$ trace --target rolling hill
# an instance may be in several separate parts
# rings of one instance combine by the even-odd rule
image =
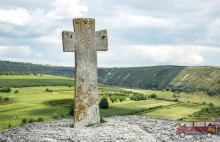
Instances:
[[[165,66],[159,66],[139,67],[117,68],[98,68],[98,79],[99,83],[110,85],[116,85],[121,86],[134,87],[146,89],[155,89],[176,88],[180,88],[184,90],[189,92],[200,91],[206,91],[209,95],[213,95],[220,94],[220,67],[204,66],[173,66],[167,65]],[[61,76],[74,77],[74,72],[73,67],[64,67],[58,66],[40,65],[36,64],[15,62],[5,61],[0,61],[0,72],[28,72],[33,73],[54,75]]]

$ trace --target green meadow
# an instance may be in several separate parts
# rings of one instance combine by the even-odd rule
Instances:
[[[194,114],[192,113],[199,111],[200,109],[205,107],[204,105],[190,104],[181,104],[173,106],[172,106],[159,109],[157,109],[157,110],[146,113],[139,114],[142,116],[147,116],[161,118],[167,118],[175,120],[185,117],[186,117],[190,114]]]
[[[70,85],[70,86],[74,85],[74,79],[70,78],[57,76],[45,75],[1,75],[0,78],[0,87],[23,87],[40,86],[65,86]]]
[[[37,75],[22,75],[16,76],[0,76],[0,83],[2,87],[11,87],[11,92],[7,93],[0,92],[0,98],[10,98],[7,102],[0,103],[0,130],[2,130],[20,125],[24,119],[28,122],[37,121],[40,117],[45,121],[49,120],[60,119],[67,117],[72,117],[68,115],[70,105],[73,101],[74,95],[74,79],[65,77],[54,76],[44,75],[43,76]],[[200,110],[201,108],[208,107],[207,103],[213,103],[216,105],[220,105],[220,98],[216,97],[209,97],[204,94],[192,94],[180,93],[178,99],[181,101],[176,102],[151,98],[146,98],[148,100],[134,101],[129,98],[136,93],[134,92],[142,93],[147,97],[153,93],[157,95],[157,97],[167,99],[167,98],[172,99],[173,92],[163,91],[136,89],[122,88],[118,86],[105,85],[99,84],[99,100],[103,97],[107,97],[109,102],[109,109],[100,109],[100,115],[103,117],[108,117],[116,115],[128,115],[135,114],[145,116],[168,118],[175,120],[189,115]],[[125,95],[125,100],[121,102],[118,100],[112,103],[110,100],[110,97],[115,95]],[[53,91],[47,93],[46,89],[46,88]],[[14,93],[17,89],[19,93]],[[207,104],[203,104],[204,100]],[[22,87],[26,85],[26,87]]]

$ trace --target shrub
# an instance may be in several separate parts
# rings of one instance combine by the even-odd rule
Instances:
[[[146,96],[140,93],[133,93],[135,94],[131,96],[130,99],[135,101],[146,100],[147,99]]]
[[[20,91],[16,90],[15,89],[14,94],[19,93],[19,92]]]
[[[157,95],[153,93],[154,94],[152,94],[148,97],[153,98],[157,98]]]
[[[206,102],[203,102],[203,105],[206,105]]]
[[[69,114],[70,116],[74,116],[74,103],[72,103],[69,109]]]
[[[119,101],[121,102],[125,100],[125,98],[123,97],[119,97]]]
[[[37,122],[42,122],[43,120],[43,118],[39,118],[38,117]]]
[[[22,119],[22,124],[23,124],[27,123],[27,119],[25,118]]]
[[[33,123],[34,121],[34,119],[31,119],[27,122],[29,123]]]
[[[11,128],[12,124],[11,126],[11,123],[9,123],[8,128]]]
[[[47,88],[44,90],[47,92],[49,92],[49,89]]]
[[[166,87],[165,91],[169,91],[171,89],[167,88]]]
[[[2,88],[1,87],[0,92],[8,92],[6,93],[11,92],[11,88],[7,87],[6,88]]]
[[[172,100],[175,102],[176,102],[180,101],[177,99]]]
[[[69,83],[68,87],[72,87],[71,83],[70,85]]]
[[[47,88],[44,90],[47,92],[51,92],[53,91]]]
[[[113,104],[115,101],[115,100],[112,96],[110,99]]]
[[[214,104],[213,103],[209,103],[210,108],[211,107],[214,107]]]
[[[32,74],[37,76],[37,73],[34,73]]]
[[[99,104],[99,107],[103,109],[108,109],[109,105],[107,98],[102,98]]]

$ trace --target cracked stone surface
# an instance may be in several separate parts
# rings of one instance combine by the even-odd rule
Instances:
[[[121,141],[131,142],[135,141],[142,142],[188,142],[215,142],[220,141],[220,136],[214,135],[210,138],[206,138],[206,135],[201,136],[197,135],[193,136],[189,135],[184,138],[181,138],[175,134],[175,129],[178,125],[179,122],[167,119],[162,119],[145,117],[137,116],[116,116],[114,117],[106,118],[107,122],[103,123],[98,126],[93,126],[81,128],[72,128],[73,121],[71,119],[67,119],[52,121],[43,122],[28,124],[13,128],[0,132],[0,142],[5,142],[3,141],[12,142],[24,142],[28,141],[35,142],[63,142],[94,141],[103,141],[107,142],[114,141],[123,142]]]

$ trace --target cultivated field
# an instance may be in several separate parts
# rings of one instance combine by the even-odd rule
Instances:
[[[65,117],[69,117],[69,109],[73,101],[74,93],[74,88],[71,84],[73,85],[74,79],[62,77],[52,76],[42,75],[44,76],[24,75],[20,75],[18,76],[0,76],[0,82],[2,86],[7,87],[11,87],[11,92],[7,93],[0,92],[0,97],[4,99],[5,98],[9,98],[9,101],[0,103],[0,130],[6,129],[9,127],[13,127],[19,125],[24,121],[27,123],[35,121],[42,120],[60,119]],[[180,118],[185,117],[195,112],[200,110],[201,108],[208,107],[209,101],[219,106],[220,100],[218,97],[209,97],[206,95],[180,93],[180,97],[178,99],[183,102],[173,102],[172,98],[173,92],[136,89],[129,89],[123,88],[116,86],[110,86],[99,84],[99,98],[105,97],[108,98],[109,104],[109,109],[100,109],[100,115],[103,117],[107,117],[117,115],[128,115],[133,114],[157,117],[170,118],[175,120]],[[137,101],[131,100],[131,96],[136,96],[135,91],[143,94],[147,97],[146,100]],[[156,94],[158,98],[168,98],[172,100],[164,100],[160,100],[156,98],[148,98],[148,96],[153,93]],[[123,96],[124,99],[121,103],[118,98],[113,104],[110,97],[119,97]],[[26,85],[30,85],[32,83],[33,87],[20,87]],[[18,88],[12,87],[16,85],[22,85]],[[59,83],[63,84],[60,86],[55,86],[59,84]],[[46,91],[46,87],[47,88],[52,91]],[[204,100],[207,104],[203,105]],[[18,89],[18,93],[14,92]]]

